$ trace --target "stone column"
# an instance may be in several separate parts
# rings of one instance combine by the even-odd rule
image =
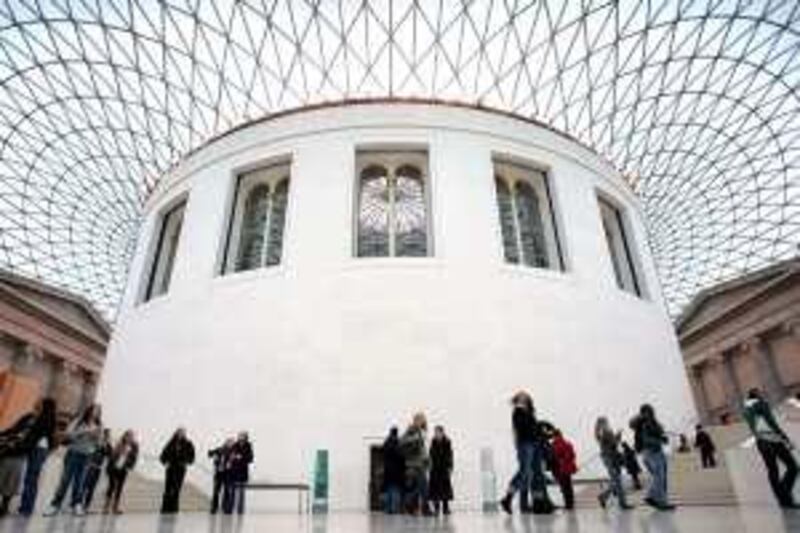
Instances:
[[[785,392],[775,362],[773,354],[768,343],[763,336],[755,336],[747,342],[747,348],[752,357],[755,357],[761,378],[765,395],[772,402],[777,402],[783,399]]]
[[[690,374],[692,381],[693,388],[695,391],[695,397],[700,420],[704,423],[708,423],[709,419],[709,412],[710,408],[708,395],[703,378],[704,372],[707,367],[706,361],[701,361],[690,368]]]
[[[733,360],[735,356],[732,352],[723,352],[721,355],[721,361],[723,369],[723,374],[727,395],[729,410],[732,416],[736,416],[742,408],[743,396],[740,383],[735,371]]]

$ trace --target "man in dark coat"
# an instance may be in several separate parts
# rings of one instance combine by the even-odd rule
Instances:
[[[403,499],[403,490],[405,486],[405,461],[400,444],[398,428],[392,427],[382,446],[383,462],[383,491],[386,496],[386,506],[385,510],[390,514],[395,514],[400,513]]]
[[[698,424],[695,429],[696,430],[694,443],[694,447],[699,450],[703,468],[715,468],[716,466],[715,453],[716,449],[710,435],[704,429],[702,425]]]
[[[253,462],[254,458],[252,447],[247,432],[242,431],[239,434],[236,441],[231,448],[228,460],[228,474],[230,478],[229,483],[226,484],[226,492],[223,498],[223,510],[225,514],[231,514],[235,506],[238,514],[243,514],[245,507],[245,497],[246,485],[249,480],[249,466]]]
[[[187,468],[195,459],[195,449],[193,443],[187,438],[185,428],[178,428],[162,451],[159,461],[166,467],[165,485],[161,510],[161,514],[173,514],[178,512],[180,495]]]
[[[450,515],[449,501],[453,499],[453,492],[451,480],[451,475],[453,467],[453,454],[451,442],[446,435],[442,426],[436,426],[430,448],[429,454],[431,466],[429,484],[429,499],[434,505],[434,513],[438,514],[440,510],[446,515]]]

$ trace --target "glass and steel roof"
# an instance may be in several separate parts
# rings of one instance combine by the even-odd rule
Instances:
[[[702,287],[796,253],[800,222],[800,4],[795,0],[394,0],[372,1],[294,0],[0,0],[0,265],[81,293],[112,318],[124,283],[140,221],[141,204],[165,170],[202,142],[239,124],[281,110],[326,101],[368,97],[421,97],[479,103],[534,118],[575,137],[610,159],[622,171],[643,202],[661,281],[673,315]]]

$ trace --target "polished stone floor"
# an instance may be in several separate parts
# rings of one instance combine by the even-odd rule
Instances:
[[[446,519],[435,519],[359,514],[335,514],[325,517],[307,517],[295,515],[254,514],[241,517],[213,517],[203,514],[189,514],[163,518],[157,515],[90,516],[78,518],[69,516],[50,518],[36,517],[29,520],[12,517],[0,521],[0,532],[17,533],[272,533],[396,533],[438,531],[445,533],[668,533],[696,532],[701,533],[772,533],[800,531],[800,510],[785,514],[772,507],[686,507],[671,513],[657,513],[644,508],[626,513],[588,509],[546,517],[467,514],[456,514]]]

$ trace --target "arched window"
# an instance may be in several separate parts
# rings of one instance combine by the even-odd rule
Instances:
[[[378,165],[371,165],[362,171],[360,177],[360,186],[358,224],[358,257],[377,257],[389,255],[389,216],[390,208],[388,171],[383,167]]]
[[[239,176],[230,227],[224,269],[225,273],[243,271],[280,264],[283,247],[283,237],[286,215],[289,188],[288,165],[279,165],[245,173]]]
[[[540,268],[562,268],[562,264],[554,217],[551,206],[547,181],[544,173],[517,164],[495,161],[495,187],[504,258],[506,262]]]
[[[429,254],[429,245],[425,175],[423,170],[426,166],[427,157],[424,153],[412,152],[361,152],[357,156],[358,167],[363,169],[359,172],[358,220],[356,253],[358,257],[423,257]]]

